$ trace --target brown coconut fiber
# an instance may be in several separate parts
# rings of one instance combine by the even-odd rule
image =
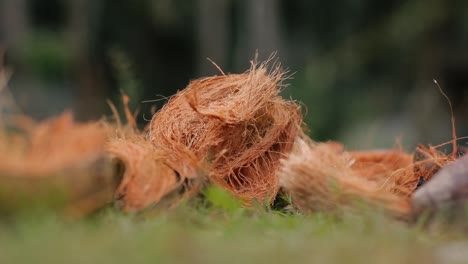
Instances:
[[[316,143],[303,134],[297,138],[293,149],[288,159],[282,160],[282,167],[279,172],[281,186],[291,195],[293,204],[297,206],[302,212],[314,212],[318,211],[333,212],[345,208],[355,208],[359,202],[364,202],[369,205],[385,209],[397,216],[405,216],[410,213],[409,200],[404,198],[394,190],[399,188],[393,184],[393,179],[400,170],[404,173],[411,168],[411,156],[405,153],[396,151],[380,152],[358,152],[352,153],[344,151],[336,147],[336,143]]]
[[[186,185],[191,183],[183,181],[172,167],[166,153],[157,149],[146,139],[144,134],[131,127],[126,127],[118,130],[117,134],[111,135],[107,144],[106,149],[113,157],[114,161],[118,166],[118,175],[121,180],[120,184],[115,193],[114,198],[117,206],[122,210],[126,212],[133,212],[140,211],[151,205],[157,204],[166,196],[182,187],[192,187]],[[191,162],[188,158],[185,162]]]
[[[103,126],[97,122],[87,123],[75,123],[73,116],[70,112],[66,112],[59,116],[37,124],[27,118],[20,118],[16,119],[16,123],[9,133],[5,128],[0,128],[0,170],[6,173],[10,172],[15,174],[30,175],[46,175],[50,172],[59,170],[87,160],[103,154],[107,135]]]
[[[37,206],[62,210],[68,215],[75,216],[86,214],[111,202],[116,185],[114,178],[113,167],[104,150],[107,138],[107,131],[100,122],[82,123],[75,122],[71,113],[67,112],[59,116],[40,123],[36,123],[25,117],[12,118],[13,124],[0,126],[0,212],[11,212]]]
[[[157,203],[166,195],[177,188],[178,182],[176,175],[166,162],[165,155],[154,147],[146,138],[144,132],[138,130],[136,120],[129,107],[130,98],[124,94],[122,96],[125,115],[127,124],[123,126],[116,108],[111,102],[110,105],[116,120],[116,127],[109,123],[109,138],[106,146],[106,150],[112,157],[117,169],[117,177],[121,180],[114,196],[115,205],[123,211],[127,212],[140,211],[152,204]]]
[[[430,146],[418,145],[413,155],[400,150],[376,151],[361,151],[349,152],[343,151],[343,146],[338,143],[315,143],[303,134],[298,137],[289,158],[282,161],[283,165],[279,173],[281,185],[292,196],[294,204],[304,212],[321,211],[334,211],[341,208],[348,207],[355,208],[356,200],[363,201],[370,205],[384,208],[395,215],[402,217],[409,217],[411,213],[410,202],[416,190],[421,187],[417,201],[412,204],[435,204],[427,194],[436,189],[439,195],[437,199],[441,200],[451,196],[456,188],[447,188],[450,184],[450,178],[454,176],[449,173],[440,173],[448,179],[439,179],[440,186],[433,184],[428,188],[423,187],[438,171],[456,160],[461,153],[457,143],[457,139],[455,125],[455,121],[450,100],[435,80],[434,80],[441,93],[447,100],[451,109],[452,141],[436,146]],[[452,142],[452,153],[448,155],[438,149],[443,146]]]
[[[280,165],[279,159],[286,157],[292,148],[294,139],[302,122],[299,106],[292,101],[284,99],[279,95],[284,77],[284,71],[277,65],[268,68],[267,63],[257,64],[252,61],[252,67],[248,72],[241,74],[233,74],[204,78],[193,81],[183,90],[176,94],[153,118],[150,125],[149,136],[154,148],[165,153],[167,161],[182,179],[189,179],[199,177],[200,171],[205,171],[210,182],[227,190],[244,201],[245,205],[251,205],[255,201],[262,203],[272,203],[279,189],[277,171]]]

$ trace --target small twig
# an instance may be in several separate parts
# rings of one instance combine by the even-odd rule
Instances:
[[[119,131],[122,130],[122,123],[120,117],[120,116],[116,107],[111,100],[107,100],[107,104],[108,104],[111,110],[116,121],[117,125]]]
[[[214,61],[209,58],[206,59],[211,62],[220,72],[224,77],[225,75],[225,73],[224,72],[219,65],[217,65]]]
[[[137,128],[137,126],[135,116],[131,111],[129,106],[130,100],[129,96],[122,90],[121,89],[121,93],[124,110],[125,116],[127,120],[127,124],[131,127],[135,129]]]
[[[449,105],[450,109],[451,116],[452,136],[452,142],[453,146],[452,155],[455,159],[456,156],[458,151],[457,144],[456,127],[455,122],[455,118],[453,110],[452,104],[449,98],[442,89],[437,80],[435,79],[433,79],[434,82],[437,86],[440,92],[446,99]]]
[[[0,48],[0,93],[6,86],[6,82],[7,82],[5,77],[4,63],[4,53],[3,49]]]

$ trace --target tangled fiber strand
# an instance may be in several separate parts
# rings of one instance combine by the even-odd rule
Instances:
[[[243,200],[246,205],[251,205],[255,200],[261,203],[272,202],[279,189],[278,179],[276,172],[279,166],[279,160],[287,155],[292,147],[294,139],[302,121],[299,107],[294,102],[283,99],[279,94],[284,74],[279,65],[274,65],[269,73],[267,63],[257,64],[253,62],[250,71],[245,73],[210,77],[192,81],[187,88],[176,94],[153,118],[150,126],[149,137],[155,148],[165,152],[174,169],[184,178],[195,178],[200,170],[200,164],[208,164],[206,171],[211,182],[224,188]]]
[[[423,176],[427,180],[441,168],[454,161],[458,158],[456,154],[457,153],[453,153],[448,155],[440,150],[436,147],[429,145],[427,147],[421,144],[417,146],[414,156],[415,168],[415,173],[419,176]]]
[[[381,207],[398,216],[406,216],[409,212],[409,202],[396,194],[389,188],[385,186],[385,179],[394,168],[385,169],[376,164],[382,164],[376,160],[385,160],[382,153],[369,155],[362,153],[353,153],[343,152],[336,148],[336,144],[320,143],[315,143],[304,135],[297,137],[292,151],[288,158],[281,161],[282,165],[279,174],[281,186],[291,195],[293,203],[302,211],[306,212],[323,211],[334,212],[343,208],[354,208],[359,201],[363,201],[372,206]]]

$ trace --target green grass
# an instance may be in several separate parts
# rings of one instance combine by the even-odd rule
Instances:
[[[87,219],[75,220],[67,220],[52,214],[34,214],[18,216],[2,221],[0,225],[0,263],[201,263],[434,263],[452,242],[462,240],[464,235],[457,230],[444,227],[423,228],[421,224],[410,225],[393,220],[378,212],[362,211],[358,213],[346,212],[339,217],[325,214],[316,214],[308,216],[296,214],[287,214],[260,207],[256,209],[243,209],[238,202],[218,190],[207,191],[205,202],[181,206],[175,210],[134,216],[123,215],[111,209],[107,209]],[[445,261],[439,263],[452,263]]]

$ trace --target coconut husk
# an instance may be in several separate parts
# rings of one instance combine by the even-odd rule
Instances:
[[[191,180],[181,177],[179,173],[173,169],[174,166],[168,158],[170,154],[161,149],[156,148],[148,139],[148,126],[142,131],[137,128],[136,115],[131,112],[129,105],[130,98],[123,93],[122,98],[126,122],[126,126],[122,124],[116,107],[110,102],[110,106],[114,114],[116,121],[114,126],[112,123],[107,123],[109,132],[106,150],[111,156],[118,169],[117,177],[120,179],[120,183],[114,195],[115,205],[121,210],[125,212],[138,212],[151,206],[160,203],[162,199],[171,196],[170,201],[166,201],[165,208],[176,206],[185,198],[196,192],[201,187],[202,179]],[[192,168],[202,168],[195,159],[187,156],[185,160],[187,167]],[[203,175],[195,172],[193,175]],[[168,195],[176,192],[176,195]]]
[[[396,216],[407,218],[429,209],[437,209],[448,204],[462,204],[462,200],[466,199],[466,179],[467,157],[459,158],[460,152],[458,145],[451,154],[446,154],[438,149],[448,143],[437,146],[428,146],[418,145],[414,153],[410,154],[400,149],[377,151],[345,151],[343,145],[336,142],[316,143],[303,134],[300,134],[289,157],[282,161],[282,167],[279,172],[281,185],[291,196],[294,205],[304,212],[323,211],[334,211],[344,208],[356,208],[356,201],[362,201],[372,206],[383,208]]]
[[[317,211],[334,212],[344,208],[355,208],[358,203],[363,202],[369,205],[383,208],[398,216],[407,216],[410,210],[408,199],[404,199],[394,191],[394,188],[391,183],[394,172],[411,164],[411,156],[396,151],[384,152],[350,152],[342,151],[333,143],[318,143],[314,142],[304,135],[297,137],[293,149],[288,158],[282,160],[282,166],[279,172],[281,186],[291,195],[293,204],[297,206],[302,212],[312,212]]]
[[[200,171],[206,171],[209,181],[227,190],[243,200],[246,205],[251,205],[255,200],[261,203],[273,201],[279,189],[278,179],[276,172],[280,165],[279,160],[287,155],[292,147],[296,133],[302,121],[299,107],[294,102],[284,99],[279,95],[284,75],[280,67],[275,65],[270,71],[266,63],[258,65],[254,63],[247,73],[225,75],[199,79],[191,82],[186,88],[175,95],[152,119],[149,132],[149,137],[154,147],[164,152],[173,169],[184,179],[197,178]],[[206,170],[199,167],[206,163]]]
[[[416,185],[414,183],[415,178],[417,182],[417,177],[414,173],[413,156],[412,154],[407,153],[401,149],[392,149],[394,150],[370,151],[351,151],[349,153],[353,159],[353,163],[351,168],[355,174],[374,182],[378,182],[385,186],[385,188],[393,193],[397,194],[404,199],[408,199],[414,190]]]
[[[9,212],[37,206],[61,210],[73,216],[86,214],[111,202],[115,187],[113,166],[104,151],[107,134],[103,126],[99,123],[75,123],[71,113],[65,113],[57,117],[37,124],[26,118],[16,118],[14,124],[0,128],[0,212]]]
[[[116,205],[122,210],[126,212],[134,212],[143,210],[149,206],[160,202],[162,198],[171,193],[182,188],[187,188],[191,187],[193,183],[188,181],[184,181],[176,171],[172,167],[166,153],[155,148],[149,141],[145,139],[144,134],[135,131],[129,133],[127,132],[125,136],[111,137],[107,144],[106,149],[113,157],[115,163],[119,164],[119,178],[122,179],[118,188],[115,193],[115,197]]]

